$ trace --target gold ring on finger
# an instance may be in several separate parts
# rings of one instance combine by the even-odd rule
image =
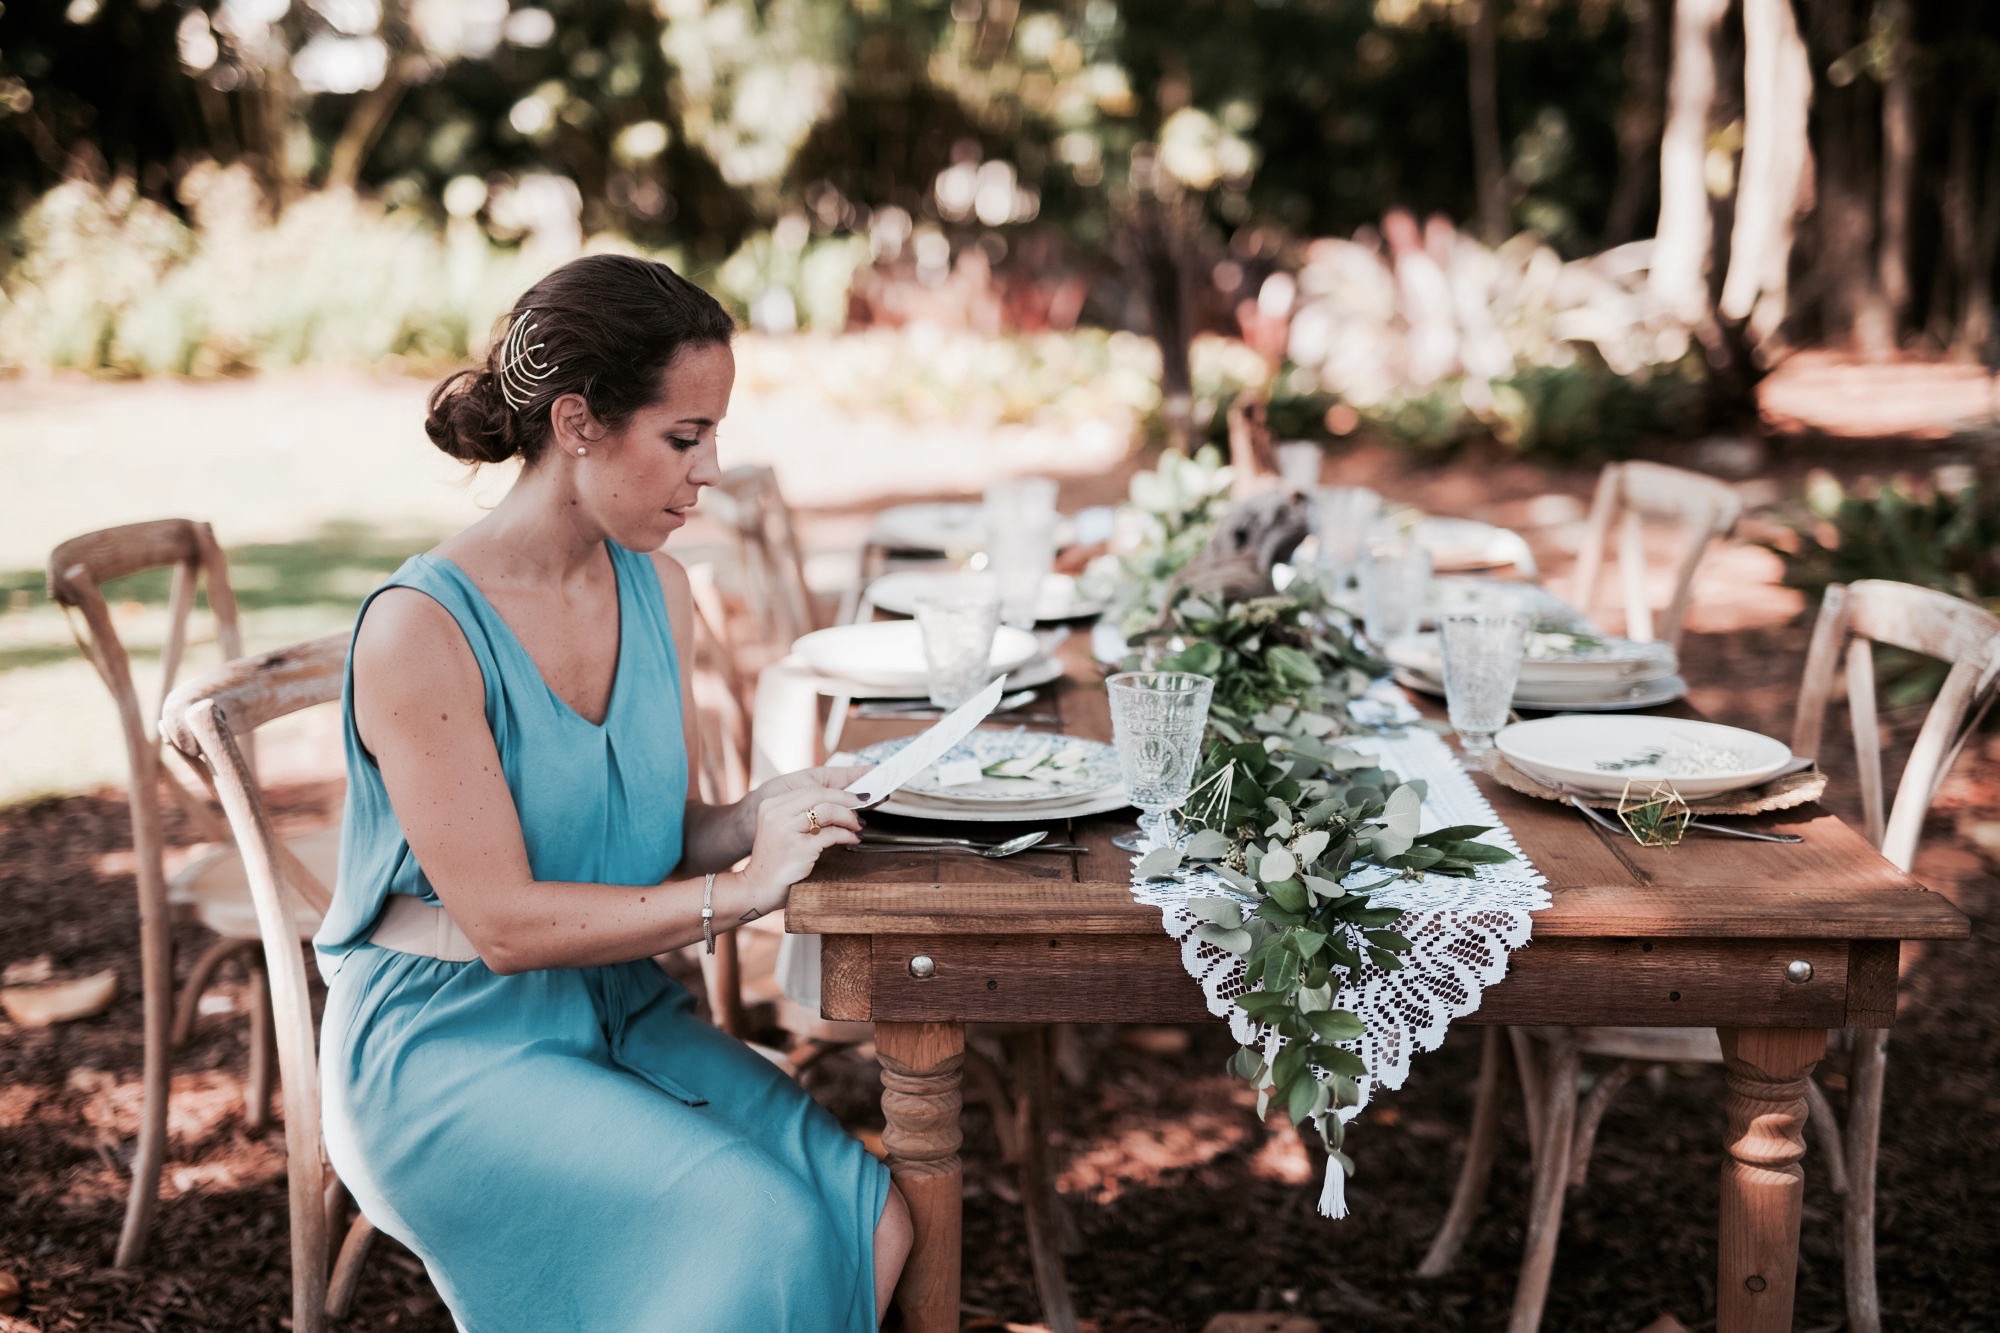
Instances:
[[[821,824],[816,812],[816,808],[809,807],[806,813],[808,831],[809,835],[817,835],[821,830]]]

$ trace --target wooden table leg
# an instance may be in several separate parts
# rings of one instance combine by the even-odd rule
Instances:
[[[1719,1029],[1726,1079],[1727,1153],[1722,1167],[1719,1241],[1718,1333],[1789,1330],[1792,1325],[1804,1183],[1806,1088],[1809,1077],[1826,1050],[1827,1032],[1813,1029]]]
[[[874,1029],[883,1082],[882,1105],[886,1123],[883,1137],[892,1176],[909,1206],[915,1241],[896,1293],[908,1333],[956,1333],[960,1320],[962,1179],[960,1113],[965,1034],[963,1024],[879,1022]]]

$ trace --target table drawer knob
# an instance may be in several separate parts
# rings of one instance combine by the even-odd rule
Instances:
[[[1806,960],[1794,960],[1787,966],[1786,973],[1789,980],[1794,983],[1802,984],[1811,980],[1814,974],[1813,964]]]
[[[925,979],[934,975],[936,968],[934,960],[926,955],[915,955],[908,964],[908,971],[913,978]]]

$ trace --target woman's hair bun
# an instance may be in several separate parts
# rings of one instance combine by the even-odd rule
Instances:
[[[503,463],[521,452],[514,416],[505,399],[496,375],[485,369],[464,369],[444,379],[432,390],[424,429],[437,448],[454,458],[470,464]]]

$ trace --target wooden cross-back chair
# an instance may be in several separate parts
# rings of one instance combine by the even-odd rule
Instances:
[[[253,963],[257,932],[249,894],[222,814],[163,761],[160,740],[135,682],[133,658],[107,601],[106,584],[145,572],[171,569],[171,584],[159,659],[157,701],[171,692],[192,640],[198,594],[205,588],[213,638],[224,660],[242,656],[239,618],[224,555],[208,523],[165,518],[89,532],[57,545],[46,564],[49,596],[69,615],[79,646],[98,672],[117,708],[126,757],[138,900],[144,1045],[141,1118],[128,1203],[113,1263],[122,1268],[140,1260],[157,1206],[159,1178],[165,1155],[172,1051],[189,1039],[200,998],[220,966],[234,956],[250,962],[250,1059],[245,1091],[245,1120],[254,1131],[266,1123],[271,1088],[270,1015],[263,971]],[[169,877],[165,869],[162,792],[185,814],[197,836],[225,846]],[[193,965],[175,1007],[172,930],[176,914],[185,911],[219,937]],[[331,835],[315,835],[283,853],[330,867],[335,851]],[[301,933],[317,928],[316,913],[301,918]]]
[[[177,688],[162,706],[162,734],[211,783],[242,859],[253,903],[270,994],[284,1111],[293,1293],[292,1328],[300,1333],[315,1333],[346,1312],[374,1229],[364,1216],[356,1217],[329,1272],[330,1236],[345,1210],[344,1192],[323,1154],[316,1032],[305,963],[296,925],[302,906],[323,913],[332,901],[326,882],[285,853],[248,757],[247,740],[263,725],[312,707],[338,702],[350,636],[343,632],[223,665]]]
[[[1907,872],[1914,860],[1925,815],[1960,751],[2000,693],[2000,618],[1948,594],[1903,583],[1869,580],[1829,587],[1815,624],[1802,678],[1791,748],[1799,757],[1816,757],[1843,658],[1865,831],[1886,859]],[[1509,1330],[1525,1333],[1538,1327],[1552,1271],[1565,1192],[1583,1185],[1599,1126],[1612,1100],[1635,1076],[1663,1063],[1722,1063],[1723,1055],[1715,1030],[1696,1028],[1506,1028],[1526,1104],[1535,1178],[1527,1244]],[[1827,1162],[1828,1180],[1842,1197],[1842,1235],[1849,1327],[1857,1333],[1879,1333],[1881,1324],[1874,1258],[1875,1183],[1886,1067],[1887,1029],[1844,1029],[1828,1057],[1847,1077],[1845,1124],[1817,1080],[1807,1082],[1810,1124]],[[1884,644],[1952,664],[1943,686],[1927,712],[1885,818],[1885,784],[1875,696],[1875,644]],[[1452,1265],[1483,1195],[1497,1131],[1503,1029],[1489,1027],[1465,1161],[1448,1215],[1418,1273],[1439,1277]],[[1613,1061],[1580,1097],[1583,1060],[1593,1057]]]
[[[1643,460],[1608,464],[1599,476],[1573,581],[1573,603],[1587,615],[1591,610],[1603,568],[1605,549],[1615,524],[1626,637],[1678,646],[1692,594],[1695,573],[1710,544],[1731,533],[1742,511],[1742,501],[1725,481],[1680,468]],[[1679,528],[1680,553],[1673,567],[1668,600],[1656,619],[1648,589],[1649,564],[1645,547],[1645,521],[1667,522]]]
[[[780,657],[798,637],[817,627],[812,597],[805,575],[803,554],[790,508],[781,493],[774,470],[766,465],[744,465],[728,469],[704,499],[704,507],[731,531],[745,599],[750,611],[765,628],[769,646]]]
[[[704,802],[717,805],[733,804],[749,790],[751,732],[745,681],[737,663],[725,613],[711,566],[697,564],[688,568],[694,608],[693,642],[695,660],[689,666],[697,716],[690,720],[698,740],[697,791]],[[718,934],[714,953],[700,956],[712,1022],[734,1037],[745,1037],[748,1025],[743,1004],[739,942],[735,930]]]

